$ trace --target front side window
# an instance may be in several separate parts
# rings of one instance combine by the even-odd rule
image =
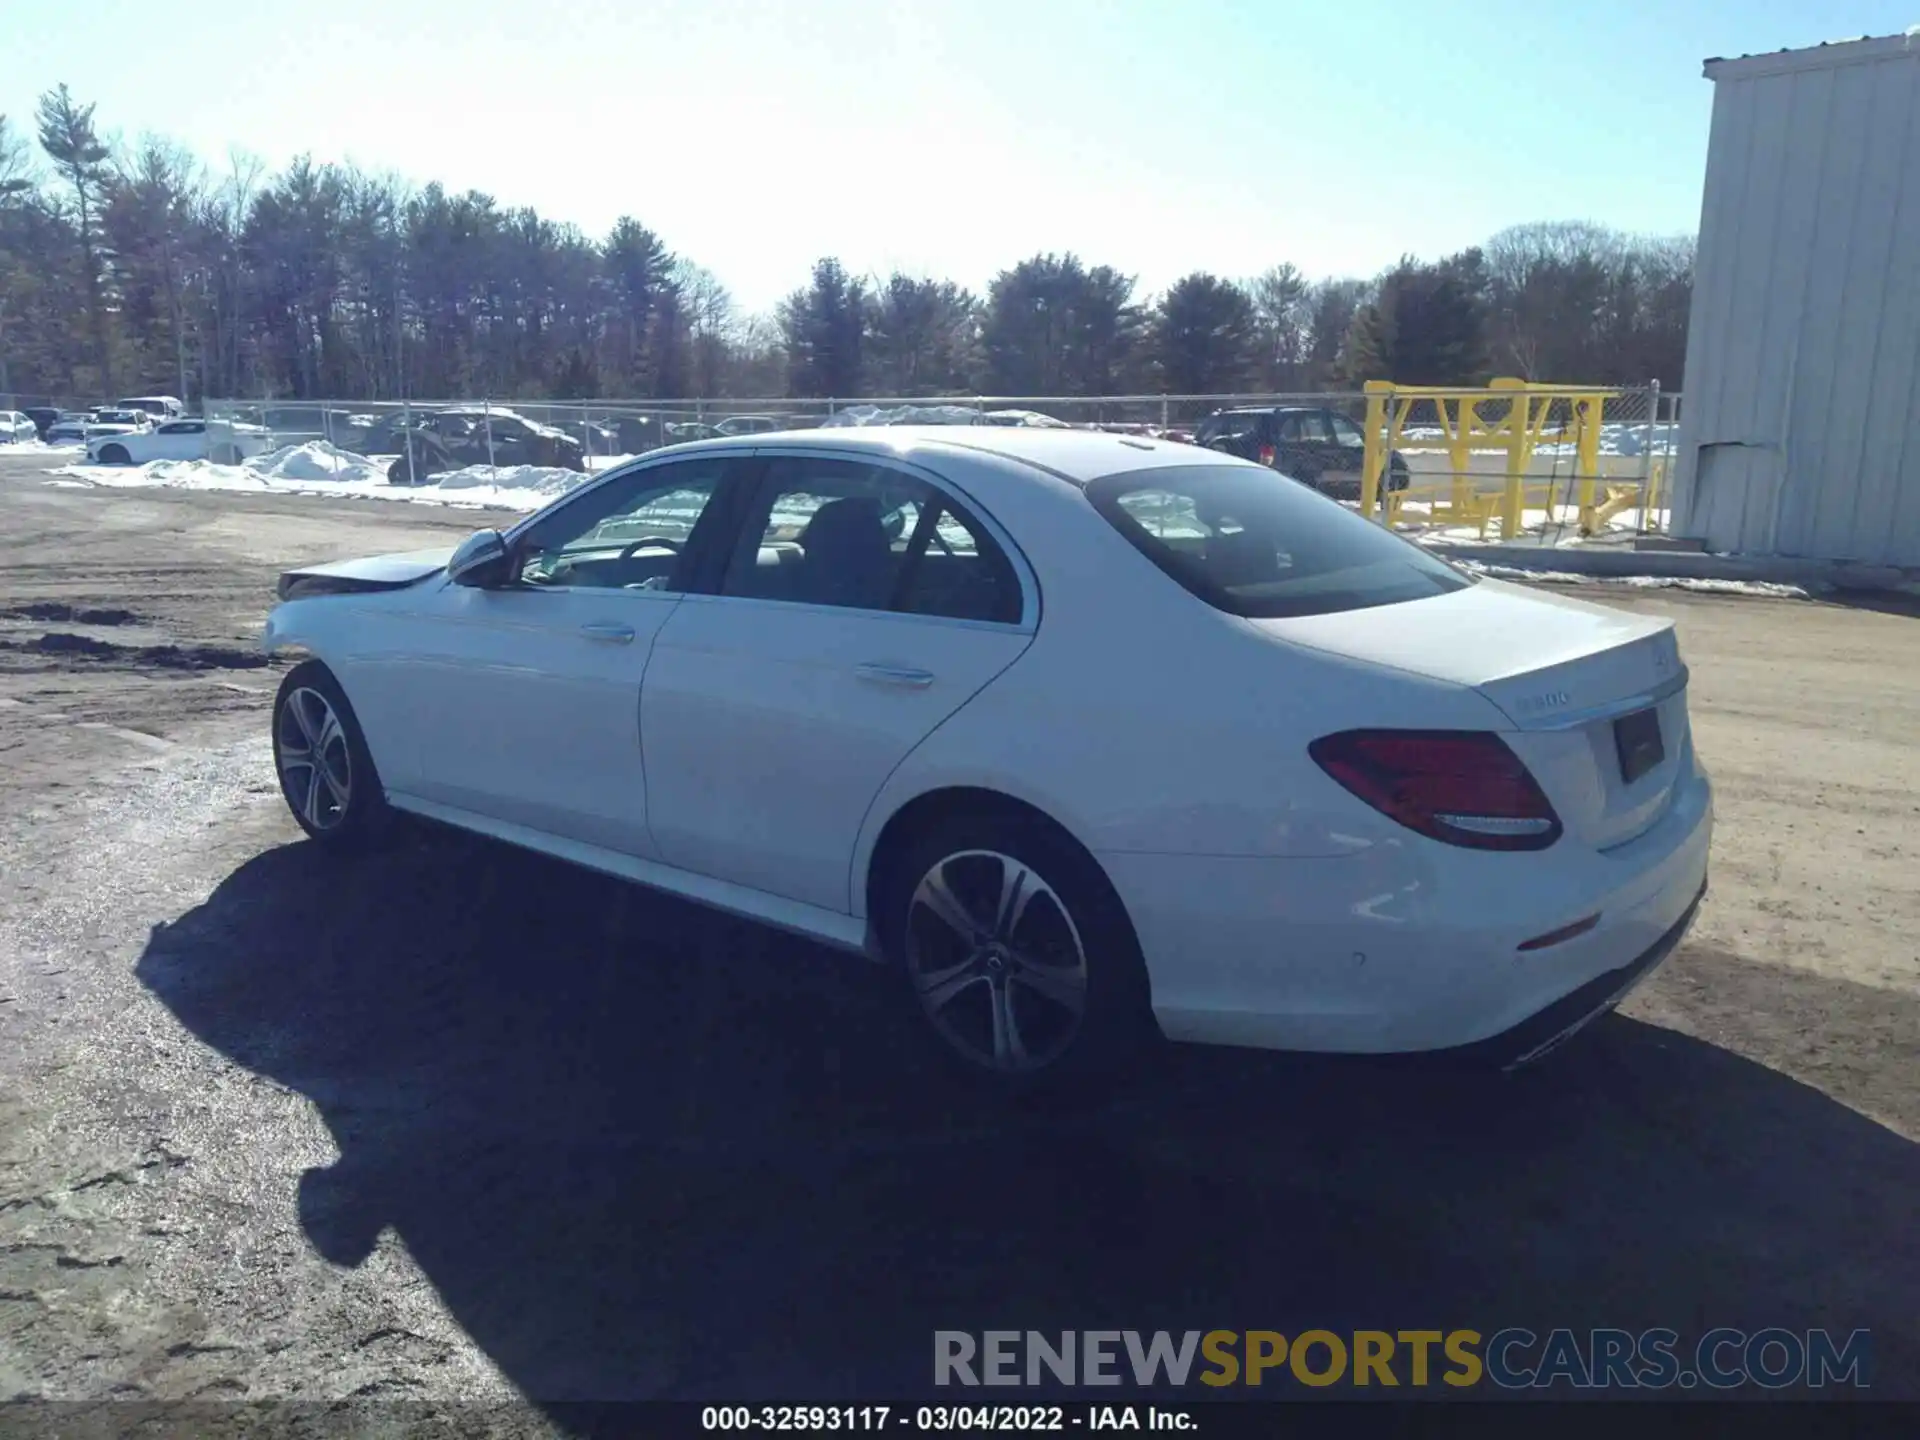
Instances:
[[[530,526],[515,542],[520,583],[535,588],[571,587],[649,589],[679,589],[686,583],[682,558],[691,547],[695,528],[709,511],[733,463],[723,458],[708,458],[652,467],[606,483],[562,505]]]
[[[1092,482],[1086,491],[1096,510],[1160,569],[1196,596],[1228,613],[1259,618],[1323,614],[1398,603],[1452,592],[1474,582],[1417,546],[1293,480],[1259,467],[1212,465],[1126,472]]]
[[[774,459],[722,585],[722,593],[740,597],[1015,624],[1023,613],[1020,584],[1009,560],[981,525],[950,497],[921,480],[885,465],[835,459]]]
[[[1335,442],[1347,448],[1364,448],[1365,441],[1363,432],[1355,423],[1345,417],[1336,414],[1330,417]]]

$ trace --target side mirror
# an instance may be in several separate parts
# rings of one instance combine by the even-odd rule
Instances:
[[[507,580],[510,556],[506,541],[499,531],[490,529],[476,532],[457,548],[447,567],[449,577],[454,583],[476,588],[490,588],[504,584]]]

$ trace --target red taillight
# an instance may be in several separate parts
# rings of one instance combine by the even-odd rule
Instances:
[[[1563,829],[1550,803],[1517,755],[1494,733],[1459,731],[1362,730],[1321,737],[1308,747],[1312,758],[1337,782],[1374,808],[1412,830],[1450,844],[1489,850],[1538,850],[1555,843]]]
[[[1271,466],[1275,463],[1276,457],[1275,447],[1269,444],[1262,444],[1258,450],[1258,462],[1263,465]]]

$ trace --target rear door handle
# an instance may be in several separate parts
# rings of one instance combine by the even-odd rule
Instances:
[[[863,680],[905,688],[923,689],[931,685],[935,678],[933,673],[924,669],[881,663],[868,662],[856,666],[856,675]]]
[[[580,626],[580,633],[588,639],[609,643],[629,643],[636,637],[633,627],[615,623],[587,623]]]

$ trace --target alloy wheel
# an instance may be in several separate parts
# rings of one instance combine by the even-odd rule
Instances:
[[[1060,896],[1030,864],[996,850],[967,850],[948,855],[923,874],[909,901],[904,953],[911,983],[924,1013],[942,1035],[965,1059],[988,1070],[1010,1074],[1040,1070],[1061,1056],[1079,1033],[1087,1005],[1087,957],[1080,933]]]
[[[317,690],[301,687],[288,692],[277,726],[277,762],[283,791],[291,808],[314,830],[332,830],[346,818],[351,797],[352,765],[346,732],[330,700]]]

